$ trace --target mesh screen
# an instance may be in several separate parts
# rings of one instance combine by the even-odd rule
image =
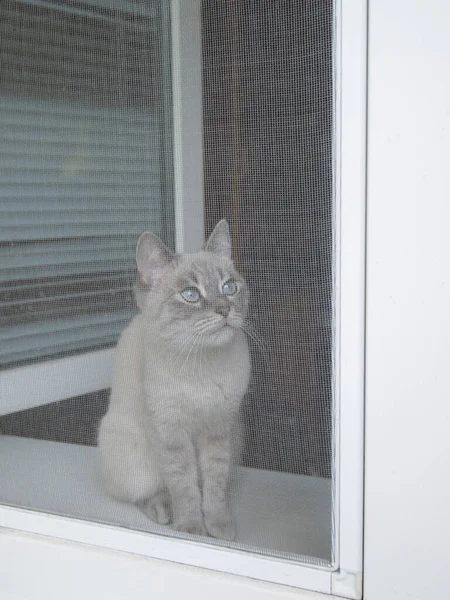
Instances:
[[[333,65],[334,13],[333,1],[263,0],[203,0],[201,4],[205,237],[222,217],[230,224],[234,261],[250,287],[252,377],[241,408],[243,436],[242,456],[231,496],[239,534],[230,547],[326,565],[333,562],[332,502],[333,312]],[[7,161],[1,179],[4,222],[1,290],[5,304],[4,364],[9,367],[112,345],[135,310],[130,288],[135,277],[134,248],[140,231],[153,230],[173,248],[174,236],[169,2],[37,0],[6,0],[0,7],[2,42],[0,97],[4,112],[0,137]],[[102,490],[95,448],[99,423],[108,408],[109,389],[1,417],[2,448],[1,479],[6,482],[22,471],[25,485],[9,484],[0,492],[2,502],[170,535],[180,535],[169,528],[153,524],[134,506],[113,501]]]
[[[203,59],[206,213],[207,226],[211,228],[222,214],[232,223],[235,260],[249,283],[252,294],[250,315],[265,348],[254,352],[253,382],[244,407],[248,446],[247,461],[249,465],[329,477],[331,472],[332,261],[333,257],[332,216],[332,2],[272,1],[203,3]]]

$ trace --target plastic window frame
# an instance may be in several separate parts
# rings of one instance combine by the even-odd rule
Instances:
[[[335,125],[336,268],[335,273],[336,311],[335,317],[337,346],[335,360],[336,388],[335,435],[335,459],[336,471],[334,492],[335,564],[331,569],[176,539],[171,539],[63,517],[10,507],[0,507],[0,526],[14,529],[216,570],[349,598],[362,598],[363,438],[364,348],[365,208],[366,184],[366,94],[367,2],[356,0],[336,0]],[[188,251],[199,247],[203,240],[203,205],[201,99],[201,0],[171,0],[172,44],[172,81],[174,104],[174,153],[176,248],[180,251]],[[103,350],[4,372],[0,380],[0,395],[4,412],[10,412],[109,387],[113,350]],[[77,377],[74,368],[83,373],[83,377]],[[28,382],[33,381],[33,397]],[[71,377],[64,376],[70,369]]]

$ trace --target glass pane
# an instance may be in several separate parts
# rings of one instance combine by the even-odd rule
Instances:
[[[172,256],[175,234],[172,198],[169,2],[121,3],[122,9],[76,2],[52,2],[52,10],[74,9],[120,20],[120,26],[96,38],[93,54],[103,56],[97,40],[105,38],[108,61],[97,73],[119,69],[121,76],[113,76],[108,100],[102,98],[103,80],[67,93],[57,80],[46,94],[27,101],[70,103],[81,103],[87,115],[101,115],[118,152],[108,178],[84,180],[83,188],[92,192],[86,220],[64,219],[54,210],[55,223],[42,220],[54,201],[40,192],[34,200],[39,246],[50,252],[49,227],[75,228],[52,249],[57,256],[73,255],[81,269],[93,243],[100,244],[98,231],[105,229],[110,246],[95,246],[97,260],[103,251],[108,267],[100,274],[91,269],[92,290],[111,295],[89,312],[87,300],[76,300],[79,290],[65,272],[58,276],[67,304],[57,301],[47,309],[56,320],[85,319],[83,333],[92,327],[86,319],[94,314],[100,324],[112,314],[118,325],[108,344],[137,311],[129,289],[137,274],[137,300],[142,312],[119,343],[113,388],[0,417],[2,455],[0,500],[6,503],[188,539],[330,568],[334,565],[333,510],[334,458],[333,403],[335,246],[334,21],[334,2],[202,0],[201,7],[201,42],[205,250],[193,258]],[[138,274],[133,254],[140,231],[156,232],[169,248],[151,236],[142,238],[137,252]],[[3,6],[34,14],[40,10],[11,0]],[[85,211],[81,197],[71,197],[71,216]],[[24,210],[15,221],[25,243]],[[242,331],[248,340],[251,368],[247,383],[246,348]],[[119,277],[125,277],[124,294],[112,292]],[[45,323],[45,314],[33,310],[34,326]],[[99,217],[103,201],[110,213],[108,222]],[[87,50],[72,49],[84,66]],[[91,27],[89,19],[80,16],[79,29]],[[81,273],[81,291],[86,293],[88,276]],[[13,481],[18,468],[23,475],[20,487]],[[35,302],[36,291],[27,287],[30,301]],[[229,264],[228,250],[238,272]],[[250,296],[246,312],[246,285]]]
[[[0,295],[3,304],[0,363],[6,367],[113,345],[134,311],[131,288],[135,275],[134,251],[136,240],[143,229],[151,229],[170,243],[172,193],[170,143],[170,49],[168,45],[169,20],[162,2],[130,3],[29,2],[24,0],[6,0],[1,7],[0,142],[1,146],[0,209]]]

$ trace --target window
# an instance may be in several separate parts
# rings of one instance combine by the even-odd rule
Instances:
[[[1,101],[4,107],[5,191],[4,295],[7,307],[2,382],[2,463],[0,500],[4,505],[35,510],[34,531],[45,529],[45,512],[68,518],[59,535],[75,539],[89,534],[89,521],[115,526],[96,530],[106,545],[328,592],[357,597],[360,588],[362,307],[363,164],[349,186],[341,146],[363,148],[364,132],[348,135],[346,106],[338,82],[347,71],[337,59],[365,46],[364,29],[358,25],[347,46],[340,46],[342,23],[334,3],[192,1],[112,2],[26,2],[10,0],[2,6],[15,44],[3,35],[7,59],[2,67]],[[193,548],[191,539],[151,522],[137,507],[110,499],[101,488],[95,444],[98,421],[107,408],[112,346],[135,310],[130,289],[134,278],[134,247],[140,231],[152,230],[178,251],[196,250],[221,217],[231,225],[234,260],[252,290],[250,306],[252,378],[240,412],[245,439],[232,502],[239,534],[233,543],[207,538]],[[364,85],[360,81],[353,112],[364,111]],[[21,511],[5,509],[2,514],[16,523]],[[353,422],[352,433],[341,439],[340,428]],[[350,223],[345,212],[353,201],[355,222]],[[348,199],[341,205],[341,192],[348,184]],[[342,326],[351,320],[353,337]],[[192,550],[187,562],[185,544]]]
[[[91,5],[11,0],[3,4],[2,67],[3,194],[2,289],[6,309],[2,365],[9,367],[113,345],[133,311],[129,285],[133,278],[133,246],[143,226],[156,232],[170,242],[173,206],[168,105],[169,101],[168,19],[161,2],[149,3],[147,10],[137,10],[126,3],[121,11],[103,3]]]

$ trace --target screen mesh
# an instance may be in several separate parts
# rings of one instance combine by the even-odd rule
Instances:
[[[250,385],[241,408],[243,437],[242,456],[231,495],[239,534],[234,542],[208,541],[241,549],[325,565],[333,564],[332,497],[333,451],[333,374],[334,164],[333,97],[334,6],[332,1],[264,0],[202,0],[201,5],[203,152],[205,239],[222,217],[230,224],[234,262],[250,286],[249,337],[253,365]],[[138,235],[146,229],[155,232],[172,248],[175,241],[175,214],[173,204],[171,62],[169,1],[7,0],[1,4],[0,142],[3,148],[2,191],[1,291],[5,305],[2,351],[4,365],[10,367],[112,345],[136,310],[130,286],[136,275],[134,251]],[[108,408],[109,389],[0,417],[1,480],[9,482],[0,492],[0,502],[171,535],[181,535],[152,522],[137,507],[113,500],[102,490],[96,446],[99,423]],[[18,471],[24,479],[17,485]]]
[[[207,225],[210,230],[221,216],[226,216],[232,224],[235,259],[249,283],[252,299],[250,316],[264,348],[255,347],[252,385],[244,406],[247,437],[246,465],[328,477],[331,473],[332,313],[333,209],[332,186],[332,121],[333,117],[332,66],[333,22],[332,2],[267,1],[250,2],[203,2],[203,63],[205,166],[205,212]]]

